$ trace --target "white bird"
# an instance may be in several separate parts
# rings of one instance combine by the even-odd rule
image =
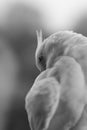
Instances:
[[[26,97],[26,108],[30,125],[32,129],[33,130],[83,130],[87,130],[87,86],[86,88],[87,79],[87,38],[79,34],[69,31],[61,31],[54,34],[50,36],[46,39],[43,42],[42,34],[41,30],[40,32],[37,32],[37,38],[38,44],[35,55],[36,61],[36,65],[40,71],[44,71],[36,78],[34,84],[29,92]]]
[[[80,66],[73,58],[66,56],[64,56],[56,62],[52,68],[49,68],[42,72],[36,79],[34,83],[26,97],[26,108],[30,125],[32,130],[68,130],[76,125],[80,118],[81,118],[86,102],[87,102],[86,99],[85,94],[86,96],[85,85],[84,76],[82,70]]]

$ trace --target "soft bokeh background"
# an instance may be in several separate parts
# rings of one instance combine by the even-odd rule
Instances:
[[[38,30],[42,29],[44,38],[57,31],[62,30],[73,30],[86,36],[87,36],[87,0],[0,0],[0,130],[30,130],[26,112],[25,109],[25,97],[27,93],[32,85],[36,77],[39,73],[35,65],[35,56],[34,58],[35,50],[37,45],[36,34],[36,30]]]

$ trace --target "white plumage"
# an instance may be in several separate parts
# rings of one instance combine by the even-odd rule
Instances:
[[[84,129],[83,129],[84,123],[86,119],[86,114],[87,92],[86,82],[87,76],[87,66],[86,61],[87,63],[86,54],[86,44],[87,38],[79,34],[67,31],[62,31],[52,35],[43,41],[42,40],[42,34],[41,32],[37,34],[38,38],[38,43],[39,41],[36,51],[36,56],[35,54],[36,60],[36,64],[39,69],[40,70],[44,70],[36,79],[32,87],[26,97],[26,108],[30,125],[32,130],[82,130],[86,130],[87,126],[85,125]],[[40,46],[40,42],[41,40],[41,44]]]

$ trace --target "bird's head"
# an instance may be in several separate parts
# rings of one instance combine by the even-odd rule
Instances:
[[[45,68],[49,68],[52,67],[57,57],[57,59],[62,56],[65,55],[65,51],[66,52],[69,45],[69,44],[68,40],[72,38],[72,37],[76,35],[75,33],[68,31],[61,31],[53,34],[47,38],[43,40],[42,35],[42,31],[38,31],[36,32],[37,34],[37,46],[35,56],[36,64],[37,68],[41,71],[47,69]],[[71,43],[70,44],[71,46]]]
[[[81,35],[71,31],[60,31],[53,34],[47,38],[43,40],[42,35],[42,31],[37,31],[37,44],[38,42],[35,55],[36,63],[37,68],[41,71],[42,70],[46,70],[44,69],[50,68],[52,67],[56,60],[57,58],[57,61],[59,57],[59,60],[61,56],[70,56],[75,58],[76,59],[77,59],[82,56],[79,55],[81,55],[77,49],[81,46],[86,44],[87,38]]]

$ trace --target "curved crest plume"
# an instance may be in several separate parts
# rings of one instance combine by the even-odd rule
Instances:
[[[37,40],[37,46],[40,46],[42,42],[42,30],[38,30],[40,31],[36,30]]]

